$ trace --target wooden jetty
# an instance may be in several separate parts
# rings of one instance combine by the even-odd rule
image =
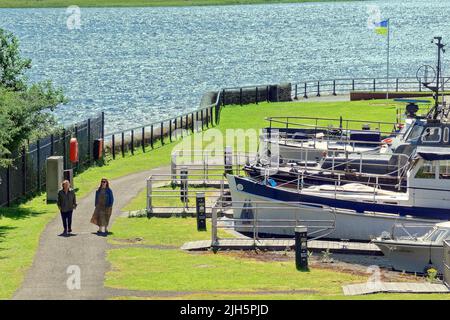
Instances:
[[[257,239],[255,240],[250,238],[248,239],[220,239],[214,243],[210,240],[195,241],[185,243],[181,248],[182,250],[191,251],[199,251],[212,249],[219,250],[255,250],[255,249],[271,251],[281,251],[294,249],[295,243],[293,239]],[[347,253],[371,255],[382,255],[382,252],[374,245],[370,243],[345,242],[339,241],[309,240],[308,243],[308,250],[315,252],[328,250],[332,253]]]

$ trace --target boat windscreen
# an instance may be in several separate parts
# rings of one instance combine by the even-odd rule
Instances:
[[[436,228],[437,229],[434,229],[426,236],[424,238],[425,241],[436,242],[441,242],[448,232],[448,230]]]
[[[421,136],[424,129],[423,125],[417,124],[413,126],[412,127],[409,132],[406,139],[408,143],[409,142],[413,142],[418,140]]]

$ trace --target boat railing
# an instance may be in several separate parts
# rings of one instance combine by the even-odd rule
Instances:
[[[310,169],[319,169],[323,173],[330,173],[334,175],[344,175],[347,173],[356,173],[360,175],[365,175],[373,179],[377,179],[377,177],[395,177],[398,181],[398,188],[400,189],[403,179],[406,179],[406,175],[411,165],[411,161],[412,155],[390,152],[380,154],[378,149],[363,152],[336,150],[325,150],[316,167],[311,167],[308,161],[303,159],[308,159],[308,152],[311,152],[310,148],[299,147],[295,150],[299,160],[296,165],[292,165],[292,172],[299,171],[299,176],[306,177],[305,173]],[[390,159],[394,159],[393,163],[378,163],[374,162],[368,163],[366,157],[372,155],[382,155]],[[375,173],[367,173],[365,169],[368,165],[375,170]],[[329,167],[324,167],[325,160],[329,163]],[[376,173],[376,169],[379,169],[381,173]]]
[[[316,135],[312,135],[304,139],[295,138],[295,134],[290,137],[284,136],[283,135],[275,136],[268,133],[260,135],[264,142],[268,142],[277,144],[285,146],[300,147],[305,147],[316,148],[319,143],[325,143],[324,149],[330,149],[337,148],[336,142],[345,150],[346,148],[350,147],[354,149],[358,147],[367,146],[369,145],[374,147],[370,151],[380,148],[386,144],[386,142],[380,141],[371,141],[351,139],[346,136],[339,136],[339,137],[331,135],[320,137]]]
[[[304,117],[300,116],[288,116],[266,117],[265,120],[269,122],[270,130],[275,125],[288,129],[312,128],[323,129],[337,129],[349,131],[350,130],[360,130],[364,127],[368,127],[375,126],[376,130],[385,133],[395,132],[399,127],[401,119],[401,114],[397,112],[397,122],[389,122],[365,120],[358,120],[339,118]],[[389,131],[380,130],[383,128],[390,128]]]

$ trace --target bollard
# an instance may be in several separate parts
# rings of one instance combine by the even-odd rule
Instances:
[[[233,174],[232,161],[232,148],[231,146],[227,146],[225,147],[224,156],[224,168],[225,174]]]
[[[196,203],[197,223],[197,230],[200,231],[205,231],[207,230],[206,225],[206,210],[205,195],[203,192],[200,192],[196,193]]]
[[[296,266],[297,270],[302,271],[308,271],[308,261],[307,238],[307,227],[303,226],[298,226],[296,227],[295,228],[295,254]]]
[[[181,181],[180,190],[180,200],[184,205],[185,208],[189,207],[188,206],[188,168],[186,167],[182,167],[180,171],[180,183]]]

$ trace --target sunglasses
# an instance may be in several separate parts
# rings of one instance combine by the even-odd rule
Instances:
[[[101,181],[101,183],[107,183],[107,181]]]

